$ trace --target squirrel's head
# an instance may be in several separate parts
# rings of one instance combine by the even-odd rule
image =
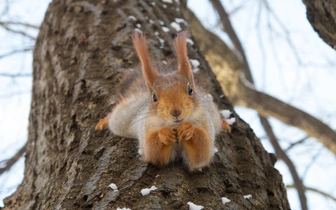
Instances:
[[[153,66],[150,60],[147,49],[146,40],[143,34],[136,31],[133,36],[133,43],[142,65],[142,71],[146,81],[151,98],[151,112],[171,122],[180,123],[189,116],[198,105],[199,103],[197,99],[195,91],[193,75],[187,55],[187,51],[186,40],[188,36],[187,32],[180,33],[175,39],[174,44],[177,55],[177,71],[161,76]]]

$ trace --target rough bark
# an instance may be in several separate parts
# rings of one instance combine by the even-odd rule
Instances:
[[[241,74],[243,66],[235,53],[218,37],[203,27],[202,25],[195,15],[190,10],[186,8],[184,14],[191,27],[195,39],[199,44],[199,48],[208,61],[220,84],[224,91],[235,106],[244,106],[255,110],[264,117],[273,117],[288,125],[296,127],[303,130],[308,135],[314,137],[324,145],[328,149],[336,155],[336,132],[320,120],[303,111],[267,94],[257,91],[251,83]]]
[[[249,126],[235,114],[236,121],[231,134],[221,132],[216,141],[218,151],[210,167],[198,172],[190,172],[179,162],[162,169],[141,162],[137,153],[137,141],[116,136],[107,131],[99,132],[94,131],[95,124],[111,110],[115,101],[115,89],[122,74],[138,62],[129,36],[137,24],[141,24],[141,29],[146,33],[151,53],[155,60],[166,60],[174,56],[172,40],[176,33],[170,23],[174,22],[176,17],[182,18],[179,4],[147,1],[87,1],[55,0],[50,4],[40,31],[34,52],[33,95],[31,109],[24,181],[13,195],[5,200],[5,209],[113,209],[125,207],[133,209],[188,209],[187,201],[203,206],[207,209],[225,209],[220,197],[227,197],[232,201],[225,206],[230,209],[289,209],[285,188],[280,174],[273,166],[275,157],[267,153]],[[212,94],[221,109],[232,109],[232,105],[223,94],[219,85],[202,55],[195,44],[188,46],[190,58],[200,60],[200,71],[204,72],[213,85]],[[149,188],[154,185],[158,189],[143,197],[140,192],[142,188]],[[120,190],[115,191],[108,187],[110,183],[115,183]],[[164,32],[159,20],[163,21],[165,27],[169,28],[170,32]],[[251,194],[253,198],[243,199],[246,194]],[[160,41],[159,37],[165,41],[163,48]],[[188,27],[180,22],[183,28]]]
[[[306,6],[307,10],[307,17],[314,29],[324,41],[334,49],[336,49],[336,2],[333,0],[303,0],[303,2]]]

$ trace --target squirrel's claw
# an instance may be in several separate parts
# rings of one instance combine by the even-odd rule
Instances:
[[[187,122],[184,123],[179,127],[177,132],[178,138],[178,140],[190,140],[192,137],[194,132],[194,128],[192,124]]]
[[[169,145],[174,144],[176,141],[175,135],[175,131],[172,129],[167,128],[169,127],[165,127],[161,129],[160,130],[158,134],[159,137],[162,143],[168,146]]]
[[[223,128],[226,132],[231,133],[231,127],[224,118],[223,120],[222,118],[222,130]]]

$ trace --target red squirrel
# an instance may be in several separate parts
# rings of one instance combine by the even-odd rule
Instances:
[[[179,33],[174,42],[174,44],[177,55],[177,71],[172,61],[167,64],[166,67],[158,65],[154,66],[149,57],[145,36],[140,32],[134,32],[133,37],[133,44],[141,63],[142,71],[136,70],[128,71],[123,77],[119,86],[120,100],[111,113],[104,118],[100,120],[96,126],[96,130],[101,130],[108,125],[109,129],[115,134],[124,137],[131,138],[135,138],[139,140],[139,152],[142,156],[143,161],[152,163],[158,166],[164,166],[178,157],[182,157],[184,161],[190,170],[200,169],[209,165],[215,153],[216,149],[214,145],[216,135],[223,129],[230,132],[231,128],[221,115],[211,96],[203,85],[205,78],[194,77],[188,58],[186,41],[188,37],[188,32]]]

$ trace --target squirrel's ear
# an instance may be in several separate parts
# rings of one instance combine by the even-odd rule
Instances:
[[[143,74],[146,80],[147,84],[151,87],[158,76],[158,74],[156,70],[153,66],[150,60],[148,53],[146,41],[145,37],[141,32],[137,31],[135,31],[132,37],[134,46],[141,63],[142,67]]]
[[[184,31],[184,32],[179,33],[175,39],[174,45],[178,58],[178,71],[183,75],[187,77],[188,79],[192,81],[193,80],[193,76],[190,65],[189,60],[187,54],[187,45],[186,40],[189,36],[188,32]]]

